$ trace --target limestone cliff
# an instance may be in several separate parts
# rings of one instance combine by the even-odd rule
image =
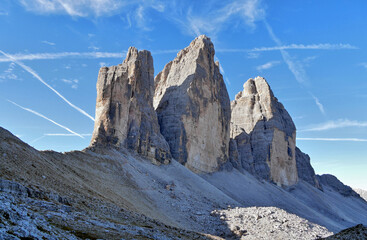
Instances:
[[[314,170],[311,164],[309,155],[308,155],[304,153],[297,147],[296,148],[296,158],[297,170],[299,179],[301,179],[318,188],[322,191],[322,187],[319,182],[317,178]]]
[[[97,92],[95,125],[91,143],[92,147],[110,145],[118,147],[125,147],[133,150],[140,154],[149,158],[155,163],[168,163],[170,159],[170,153],[168,144],[160,133],[157,117],[153,107],[154,81],[154,73],[153,60],[150,52],[145,50],[139,51],[132,46],[128,51],[126,58],[123,63],[116,66],[108,67],[103,67],[100,69],[97,83]]]
[[[229,136],[230,110],[230,102],[225,84],[219,70],[219,64],[214,62],[214,47],[210,39],[205,36],[199,36],[187,47],[179,52],[174,60],[168,63],[160,73],[155,77],[155,87],[154,106],[158,116],[161,132],[169,144],[172,157],[190,169],[195,172],[214,172],[220,169],[221,165],[228,161]]]
[[[275,98],[272,91],[264,78],[258,77],[257,78],[248,80],[244,85],[244,89],[236,95],[235,99],[231,104],[231,120],[232,124],[231,131],[231,138],[236,140],[239,158],[239,161],[244,169],[264,179],[270,180],[280,185],[288,186],[297,183],[298,177],[295,157],[296,153],[295,148],[296,128],[290,116],[284,108],[282,104]]]

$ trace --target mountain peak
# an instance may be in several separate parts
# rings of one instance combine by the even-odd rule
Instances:
[[[155,163],[167,163],[170,159],[170,154],[168,144],[160,133],[156,114],[153,108],[154,76],[153,59],[149,51],[139,51],[134,47],[130,47],[123,63],[116,66],[101,68],[98,78],[97,85],[96,116],[95,126],[91,143],[91,147],[106,146],[125,147],[133,150],[149,158]]]

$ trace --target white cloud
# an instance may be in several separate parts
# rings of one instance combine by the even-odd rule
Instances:
[[[303,129],[299,130],[302,132],[311,131],[323,131],[327,130],[334,129],[349,127],[367,127],[367,122],[351,120],[347,119],[337,119],[339,120],[329,121],[308,127],[308,128]]]
[[[367,139],[355,138],[298,138],[297,136],[296,140],[307,141],[344,141],[361,142],[367,142]]]
[[[47,60],[69,58],[91,58],[95,59],[106,58],[118,58],[122,59],[126,54],[126,50],[121,52],[70,52],[48,53],[34,53],[26,54],[22,53],[12,54],[7,54],[13,58],[11,59],[7,57],[0,57],[0,62],[12,62],[12,59],[15,59],[20,61],[43,60]],[[281,50],[276,47],[272,47],[268,48],[260,47],[261,48],[247,49],[216,49],[216,52],[225,53],[247,53],[249,58],[259,58],[259,53],[257,52],[266,51]],[[169,49],[167,50],[153,50],[150,52],[154,55],[163,54],[179,53],[180,49]],[[295,48],[293,49],[307,50],[312,48],[303,47],[305,48]],[[339,48],[328,48],[327,50],[336,50]],[[285,48],[285,50],[287,46],[280,46]],[[322,44],[315,44],[318,45],[324,45]]]
[[[107,63],[103,62],[99,62],[100,67],[104,67],[108,65]]]
[[[146,31],[148,31],[152,30],[151,28],[147,27],[147,21],[148,23],[149,19],[147,19],[147,14],[145,12],[145,7],[143,5],[139,5],[135,12],[135,19],[138,27]]]
[[[268,62],[262,65],[256,67],[257,70],[260,71],[269,69],[281,63],[279,62],[281,61],[272,61]]]
[[[72,89],[76,89],[78,88],[78,84],[79,80],[77,79],[72,80],[66,79],[61,79],[61,81],[71,86]]]
[[[57,91],[44,81],[34,70],[29,67],[25,65],[21,62],[15,59],[11,56],[7,54],[0,50],[0,54],[1,53],[6,57],[8,58],[21,67],[26,71],[29,73],[47,87],[55,93],[63,100],[69,105],[73,108],[77,110],[77,111],[91,119],[93,122],[94,120],[95,119],[83,110],[73,104]]]
[[[13,63],[10,63],[7,69],[1,74],[0,75],[0,80],[8,80],[6,79],[14,80],[18,80],[18,76],[12,72],[14,72],[15,65],[16,67],[15,63],[11,62]]]
[[[269,34],[273,41],[277,44],[279,49],[275,50],[279,50],[285,63],[286,63],[289,69],[293,74],[296,79],[299,83],[303,83],[306,82],[307,78],[305,71],[303,67],[299,62],[294,60],[285,49],[281,48],[282,44],[281,42],[274,33],[270,25],[265,21],[264,22],[264,23]]]
[[[311,44],[307,45],[301,44],[297,44],[283,45],[279,44],[279,46],[269,47],[264,47],[254,48],[249,51],[252,51],[257,52],[257,51],[261,52],[266,51],[289,50],[330,50],[351,49],[358,49],[358,47],[353,46],[349,44],[340,44],[342,43],[336,44],[326,43],[323,43],[319,44]],[[273,40],[274,40],[274,36],[276,38],[272,30],[268,24],[266,25],[271,29],[267,29],[271,31],[273,36]]]
[[[111,0],[54,0],[19,0],[22,5],[26,8],[26,10],[41,14],[66,14],[75,17],[80,17],[95,16],[112,15],[117,13],[122,7],[127,5],[127,1]]]
[[[62,125],[43,115],[31,109],[27,108],[21,106],[16,103],[9,100],[6,100],[9,102],[22,109],[32,113],[47,120],[52,123],[66,130],[74,135],[78,136],[82,138],[84,138],[83,136],[77,133]]]
[[[72,58],[97,58],[95,59],[102,58],[123,58],[123,55],[127,53],[125,52],[118,53],[110,52],[62,52],[58,53],[44,53],[24,54],[20,53],[16,54],[11,54],[13,55],[8,54],[4,57],[0,57],[0,62],[11,62],[15,60],[19,61],[34,60],[49,60],[53,59]]]
[[[280,40],[275,34],[273,30],[266,20],[263,20],[264,23],[269,35],[274,42],[275,42],[278,47],[279,48],[275,50],[279,50],[284,61],[287,65],[289,70],[291,71],[295,78],[300,84],[305,85],[307,81],[307,77],[306,72],[302,63],[292,58],[289,53],[284,49],[286,48],[282,48],[282,44]],[[311,93],[310,93],[319,109],[322,114],[325,115],[325,111],[324,107],[321,103],[318,98]],[[325,47],[325,45],[322,46]],[[265,49],[260,49],[263,50]]]
[[[89,46],[88,49],[91,49],[95,51],[99,50],[101,48],[94,46]]]
[[[260,54],[256,52],[248,52],[247,54],[247,58],[251,59],[255,59],[259,58]]]
[[[55,43],[47,41],[42,41],[42,43],[52,46],[57,45]]]
[[[174,10],[170,17],[181,26],[182,26],[185,33],[196,36],[203,34],[207,34],[213,37],[226,26],[228,26],[228,21],[234,17],[238,17],[243,20],[246,25],[251,28],[255,28],[255,22],[263,19],[265,12],[261,5],[261,0],[239,0],[220,6],[216,5],[215,9],[208,5],[208,6],[197,8],[189,7],[187,11],[182,14],[182,10],[178,12]],[[200,12],[195,12],[194,9],[200,9]]]
[[[321,103],[317,97],[310,93],[314,100],[316,105],[317,105],[320,111],[324,116],[325,114],[325,112],[324,107]]]

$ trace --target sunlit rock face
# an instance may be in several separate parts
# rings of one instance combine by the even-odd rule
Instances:
[[[165,66],[162,72],[157,75],[155,79],[155,87],[154,106],[158,116],[161,132],[169,144],[172,157],[193,171],[199,173],[208,173],[218,171],[228,160],[229,136],[230,110],[230,102],[226,87],[219,69],[219,63],[214,63],[214,47],[211,41],[208,37],[202,35],[192,41],[190,45],[178,53],[176,58]]]
[[[116,66],[108,67],[102,67],[99,72],[97,84],[96,116],[94,130],[91,142],[91,146],[95,147],[107,145],[131,149],[144,156],[148,157],[155,163],[168,163],[171,157],[168,144],[160,132],[157,117],[153,107],[154,83],[154,76],[153,59],[150,52],[145,50],[139,52],[135,47],[130,47],[123,63]]]
[[[257,77],[254,79],[249,79],[243,86],[243,91],[239,92],[231,104],[231,139],[235,139],[237,146],[238,160],[242,168],[264,179],[272,181],[280,185],[288,186],[293,185],[298,182],[298,177],[295,157],[296,153],[295,149],[296,129],[294,124],[290,116],[281,103],[274,97],[273,93],[265,79],[261,77]]]

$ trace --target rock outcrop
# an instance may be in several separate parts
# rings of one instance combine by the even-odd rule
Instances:
[[[333,175],[329,174],[325,174],[321,175],[317,175],[317,178],[320,184],[324,187],[328,187],[346,197],[356,197],[360,198],[360,195],[357,193],[350,187],[342,183],[338,178]]]
[[[311,164],[309,155],[304,153],[297,147],[296,148],[296,162],[298,175],[299,179],[301,179],[307,182],[313,186],[322,190],[322,188],[320,184],[319,183],[314,170]]]
[[[230,102],[226,87],[219,69],[219,63],[214,63],[214,47],[210,39],[203,35],[197,38],[187,47],[179,52],[174,60],[168,63],[160,73],[155,77],[155,87],[154,106],[157,113],[162,134],[169,144],[172,157],[196,173],[202,172],[207,173],[214,172],[220,169],[222,165],[228,161],[229,135],[230,111]]]
[[[274,97],[273,93],[265,79],[257,76],[255,79],[249,79],[244,85],[244,90],[237,94],[234,101],[231,104],[231,120],[232,124],[231,133],[231,138],[236,140],[240,162],[243,168],[253,174],[265,179],[273,181],[279,185],[291,186],[297,183],[298,179],[296,163],[296,152],[295,148],[296,130],[295,126],[290,116],[281,103]]]
[[[367,227],[366,227],[361,224],[357,224],[359,225],[345,229],[338,233],[333,235],[326,238],[324,239],[327,240],[363,240],[367,239]]]
[[[168,163],[170,159],[170,153],[168,144],[160,133],[157,117],[153,107],[154,83],[154,73],[153,60],[150,52],[145,50],[139,52],[135,47],[130,47],[123,63],[116,66],[109,67],[102,67],[99,72],[97,87],[97,92],[95,125],[91,143],[91,147],[103,146],[107,145],[132,149],[140,154],[149,158],[155,163]]]

